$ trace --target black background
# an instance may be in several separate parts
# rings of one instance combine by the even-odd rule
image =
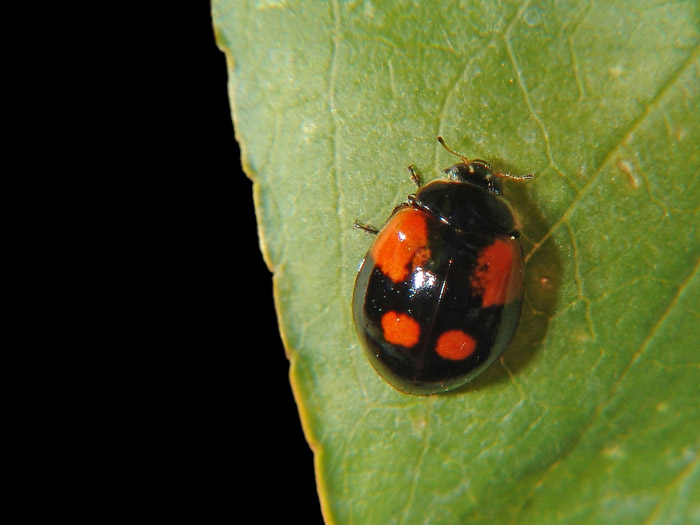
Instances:
[[[252,197],[252,184],[241,171],[239,148],[235,140],[228,98],[226,59],[214,41],[209,2],[194,3],[198,11],[190,13],[185,29],[187,36],[184,45],[188,67],[183,111],[193,116],[192,125],[186,126],[185,141],[190,137],[198,150],[192,154],[199,158],[197,178],[199,182],[198,227],[212,226],[196,243],[215,244],[204,249],[204,253],[215,260],[211,266],[215,274],[221,272],[221,286],[214,294],[222,299],[221,325],[213,329],[222,333],[225,343],[219,346],[223,355],[212,360],[212,377],[223,384],[213,389],[212,395],[224,394],[211,411],[224,420],[215,442],[222,447],[222,456],[231,459],[220,464],[220,472],[232,483],[236,501],[229,509],[236,516],[255,516],[254,521],[274,521],[277,516],[306,524],[323,523],[314,477],[313,455],[303,435],[298,413],[289,382],[289,366],[280,337],[272,298],[272,276],[263,261],[259,246]],[[217,277],[206,277],[204,281],[216,286]],[[218,423],[208,427],[216,431]]]

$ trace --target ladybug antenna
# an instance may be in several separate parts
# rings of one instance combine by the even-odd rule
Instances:
[[[438,136],[437,139],[440,144],[449,152],[458,157],[466,164],[469,164],[469,160],[467,158],[460,154],[454,151],[447,146],[442,136]]]
[[[493,175],[497,177],[503,178],[507,178],[520,181],[525,180],[529,180],[534,178],[534,174],[514,175],[503,172],[494,172]]]

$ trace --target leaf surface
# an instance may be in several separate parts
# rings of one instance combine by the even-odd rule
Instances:
[[[291,379],[306,435],[314,452],[324,519],[332,523],[682,523],[700,520],[700,359],[699,355],[700,255],[700,17],[697,1],[580,1],[472,2],[215,0],[212,12],[219,42],[228,56],[232,110],[246,173],[253,179],[262,250],[273,275],[280,327],[291,364]],[[517,212],[526,256],[526,298],[520,325],[512,346],[492,368],[458,392],[428,398],[403,395],[383,382],[364,358],[353,324],[350,306],[355,274],[372,238],[351,227],[355,219],[381,227],[393,207],[415,190],[404,166],[414,164],[427,182],[456,161],[433,140],[440,133],[455,150],[515,173],[535,172],[534,182],[506,182],[505,192]]]

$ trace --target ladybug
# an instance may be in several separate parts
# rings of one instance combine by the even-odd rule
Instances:
[[[381,230],[356,222],[355,227],[377,235],[358,271],[353,296],[354,321],[368,359],[379,374],[396,389],[409,394],[428,395],[458,388],[488,368],[510,344],[519,321],[523,297],[523,255],[511,208],[503,198],[500,178],[531,179],[533,175],[515,176],[495,171],[483,160],[470,160],[448,148],[441,136],[440,145],[463,161],[443,171],[449,180],[437,180],[422,186],[413,166],[408,168],[419,190],[396,207]]]

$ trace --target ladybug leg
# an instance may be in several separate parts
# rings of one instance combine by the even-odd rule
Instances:
[[[423,184],[419,175],[416,171],[414,165],[409,165],[411,166],[406,167],[410,174],[412,181],[419,187]]]
[[[358,222],[360,221],[355,220],[353,227],[364,231],[367,233],[374,235],[378,234],[378,230],[374,227],[370,225],[362,223]]]

